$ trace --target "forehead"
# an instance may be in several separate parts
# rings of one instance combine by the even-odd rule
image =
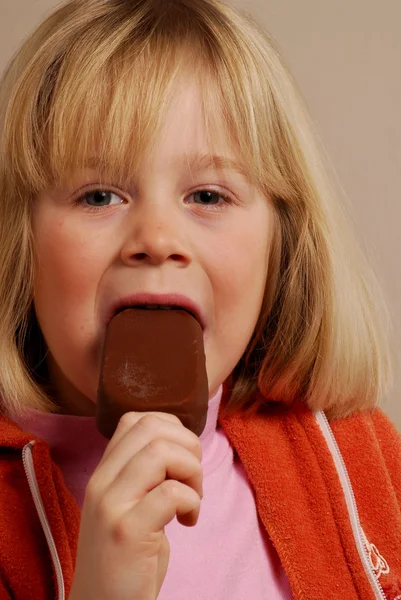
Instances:
[[[36,128],[41,138],[32,144],[41,151],[36,154],[42,174],[39,184],[33,186],[37,193],[74,179],[77,172],[93,167],[92,162],[101,175],[125,185],[150,165],[154,168],[172,168],[185,157],[187,169],[194,171],[212,167],[216,170],[231,168],[246,175],[247,179],[258,186],[261,179],[256,146],[243,108],[226,79],[199,58],[191,62],[182,53],[173,57],[167,67],[150,56],[139,55],[134,62],[130,55],[115,56],[95,72],[79,73],[71,64],[67,74],[55,75],[57,85],[50,96],[42,95],[38,113],[45,116],[45,121]],[[36,171],[31,178],[36,179]]]
[[[194,82],[189,83],[184,82],[177,90],[160,130],[153,149],[156,163],[161,162],[160,167],[165,166],[175,172],[184,166],[192,173],[211,170],[235,172],[246,177],[247,169],[238,153],[223,124],[220,103],[217,97],[211,98],[212,106],[204,107],[199,85]]]
[[[170,169],[175,171],[186,169],[194,175],[202,171],[220,171],[235,173],[248,180],[253,179],[248,166],[238,150],[238,146],[223,120],[220,100],[217,94],[209,93],[205,100],[200,83],[182,78],[172,92],[169,105],[165,108],[152,134],[138,138],[138,121],[135,117],[136,111],[128,115],[123,104],[120,115],[116,110],[115,124],[119,116],[120,121],[109,139],[100,135],[94,141],[90,147],[86,146],[87,153],[77,152],[70,161],[64,159],[62,171],[58,171],[59,179],[64,181],[74,176],[75,172],[82,169],[93,169],[107,176],[116,177],[121,181],[138,175],[151,164],[153,168],[161,170]],[[142,132],[145,126],[141,122],[139,128]]]
[[[208,96],[206,100],[202,92],[202,87],[198,82],[181,79],[173,92],[170,104],[160,122],[159,132],[154,141],[154,149],[158,151],[171,166],[175,166],[177,156],[185,153],[188,157],[188,167],[206,166],[211,155],[231,155],[234,160],[236,152],[226,127],[223,124],[222,111],[219,98],[216,93]],[[215,166],[222,166],[216,161]]]

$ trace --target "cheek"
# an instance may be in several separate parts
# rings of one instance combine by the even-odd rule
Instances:
[[[36,266],[34,290],[35,298],[35,306],[38,313],[46,312],[50,309],[58,318],[62,318],[71,312],[81,309],[94,293],[103,267],[104,260],[101,252],[96,252],[98,243],[93,245],[96,240],[84,239],[74,227],[66,227],[63,221],[58,221],[53,224],[43,225],[36,233],[35,241],[36,255]]]
[[[212,293],[214,300],[214,322],[205,339],[206,345],[206,362],[210,388],[213,392],[221,382],[225,380],[235,367],[246,349],[258,319],[263,299],[267,275],[269,253],[272,227],[264,209],[254,218],[237,223],[209,249],[210,281],[213,287]]]
[[[248,223],[243,223],[234,230],[224,239],[220,240],[219,246],[211,249],[210,259],[214,269],[214,288],[226,297],[228,302],[233,308],[238,307],[239,310],[243,305],[259,307],[264,291],[267,274],[272,227],[266,215],[262,215],[259,219],[254,219]],[[215,260],[211,261],[214,254]]]
[[[257,211],[247,219],[243,218],[234,224],[210,247],[208,256],[212,271],[210,280],[213,287],[214,309],[214,320],[213,331],[210,340],[220,357],[230,347],[229,358],[232,369],[243,353],[251,337],[259,316],[263,300],[267,276],[269,254],[274,224],[270,210],[262,206],[261,210]]]

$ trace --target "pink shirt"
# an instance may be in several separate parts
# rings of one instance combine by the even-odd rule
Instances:
[[[170,544],[170,559],[166,577],[159,595],[158,600],[239,600],[289,600],[293,598],[288,580],[277,554],[264,528],[259,521],[252,490],[247,477],[224,432],[216,423],[222,392],[221,385],[215,396],[210,399],[206,427],[201,436],[204,496],[197,526],[189,528],[182,526],[175,519],[165,527],[165,531]],[[67,485],[82,509],[86,485],[109,442],[97,431],[94,418],[52,414],[31,411],[28,417],[17,421],[21,427],[43,439],[49,444],[53,458],[62,471]]]

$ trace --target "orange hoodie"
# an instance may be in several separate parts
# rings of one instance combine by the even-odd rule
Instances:
[[[290,409],[278,404],[268,404],[262,412],[249,418],[238,414],[219,421],[242,462],[254,489],[258,513],[277,551],[289,579],[295,600],[401,600],[401,437],[393,425],[380,409],[360,413],[329,423],[322,412],[313,413],[299,400]],[[0,416],[0,600],[67,600],[72,581],[80,521],[80,511],[44,441],[27,434],[5,416]]]

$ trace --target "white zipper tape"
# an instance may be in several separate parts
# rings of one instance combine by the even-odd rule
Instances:
[[[22,455],[24,467],[30,489],[39,518],[47,541],[54,567],[56,576],[58,592],[57,600],[65,600],[65,590],[63,574],[57,550],[40,493],[39,487],[35,472],[32,454],[32,448],[36,441],[32,441],[24,447],[22,451]]]
[[[313,413],[317,422],[320,427],[333,458],[343,491],[348,511],[354,537],[358,552],[366,574],[368,578],[377,600],[386,600],[385,594],[372,569],[369,558],[368,551],[364,543],[364,536],[360,521],[354,493],[347,469],[336,440],[329,424],[326,416],[323,411],[317,411]]]

